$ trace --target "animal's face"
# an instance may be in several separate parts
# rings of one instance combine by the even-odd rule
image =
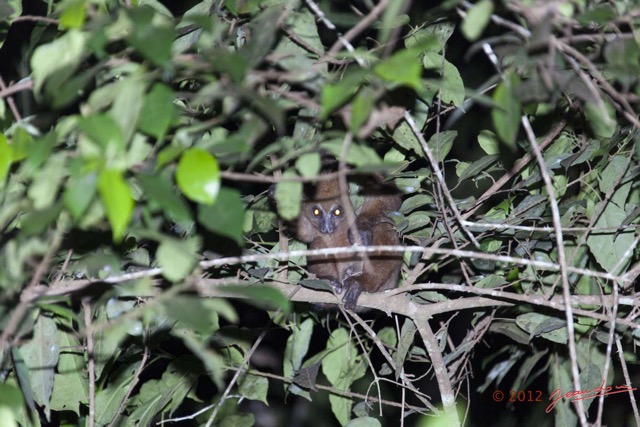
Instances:
[[[310,206],[309,211],[307,214],[310,219],[320,232],[324,234],[330,234],[335,232],[344,219],[344,211],[340,205],[334,204],[330,206],[324,206],[320,204],[315,204]]]

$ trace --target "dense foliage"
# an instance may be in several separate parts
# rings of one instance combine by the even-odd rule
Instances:
[[[635,1],[448,0],[443,2],[299,0],[194,0],[181,2],[93,0],[0,1],[0,425],[361,425],[514,425],[517,419],[538,425],[639,424],[640,418],[633,392],[640,381],[635,343],[640,338],[637,299],[640,148],[638,136],[640,10]],[[362,294],[359,302],[368,312],[345,312],[328,285],[305,272],[305,246],[292,237],[290,224],[298,215],[306,183],[314,182],[321,169],[321,151],[337,157],[355,205],[369,174],[382,174],[402,191],[403,206],[393,217],[402,239],[405,263],[398,289],[384,294]],[[316,309],[318,303],[335,305],[335,310]]]

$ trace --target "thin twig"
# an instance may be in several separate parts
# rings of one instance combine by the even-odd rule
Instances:
[[[359,57],[356,53],[355,49],[348,40],[345,39],[335,25],[329,20],[316,3],[312,0],[305,0],[305,2],[310,9],[319,20],[329,29],[335,32],[338,38],[338,39],[349,52],[354,55],[354,57],[359,66],[363,68],[367,68],[367,66],[363,59]]]
[[[370,24],[374,22],[387,6],[390,0],[381,0],[371,11],[343,36],[341,40],[340,37],[329,50],[327,54],[334,55],[341,49],[341,45],[346,47],[344,41],[350,42],[352,40],[363,31],[368,28]]]
[[[571,305],[571,294],[565,250],[561,227],[561,221],[554,187],[548,172],[542,152],[538,144],[530,123],[527,117],[523,115],[521,121],[530,144],[538,163],[540,172],[544,181],[551,210],[555,231],[558,259],[562,281],[562,286],[566,309],[566,314],[568,345],[572,371],[574,390],[580,390],[580,383],[577,353],[575,342],[575,334],[573,314],[573,309]],[[583,402],[580,400],[575,400],[577,411],[582,427],[587,427],[588,423],[585,414]]]
[[[85,297],[82,301],[82,305],[84,314],[84,323],[86,334],[86,342],[88,365],[89,397],[89,410],[88,427],[95,427],[95,415],[96,411],[95,404],[95,385],[96,381],[95,374],[94,343],[94,337],[92,331],[92,324],[91,305],[89,297]]]
[[[442,190],[452,212],[463,230],[475,247],[480,248],[479,244],[471,232],[465,227],[462,224],[463,219],[449,190],[448,189],[441,170],[431,150],[415,122],[407,110],[405,111],[404,118],[411,129],[413,134],[419,141],[429,161],[434,175],[435,175],[440,187]]]
[[[9,106],[16,121],[19,122],[22,120],[21,116],[18,110],[14,100],[12,96],[7,96],[7,102]],[[0,93],[4,93],[7,89],[7,85],[6,87],[4,80],[1,75],[0,78]]]

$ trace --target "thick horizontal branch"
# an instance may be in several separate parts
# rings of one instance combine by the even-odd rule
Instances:
[[[480,259],[511,264],[529,266],[549,271],[560,271],[560,265],[555,263],[465,250],[438,248],[427,248],[420,246],[354,246],[349,247],[329,248],[310,250],[300,250],[285,252],[247,255],[235,257],[227,257],[199,262],[199,268],[206,269],[228,265],[235,265],[272,260],[284,261],[300,257],[344,254],[348,253],[411,252],[423,253],[424,259],[436,255],[453,256],[459,258]],[[31,298],[43,295],[50,296],[68,294],[95,283],[103,283],[114,284],[162,275],[162,268],[153,268],[101,279],[92,279],[68,281],[61,281],[56,288],[51,289],[39,287],[36,295],[29,296]],[[567,266],[569,273],[601,278],[621,282],[630,282],[629,278],[608,273]]]

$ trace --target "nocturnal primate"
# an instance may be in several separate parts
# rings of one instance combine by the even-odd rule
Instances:
[[[351,246],[355,241],[353,233],[356,228],[361,242],[364,246],[399,245],[400,241],[393,222],[386,214],[400,208],[401,200],[395,189],[388,185],[384,185],[377,179],[369,181],[370,187],[364,189],[364,202],[355,212],[349,199],[341,197],[339,179],[321,180],[315,188],[315,192],[304,201],[297,225],[297,238],[309,244],[309,249],[316,249]],[[344,291],[343,301],[347,309],[353,309],[361,292],[377,292],[393,288],[397,285],[402,261],[402,254],[386,252],[358,254],[351,253],[325,256],[308,257],[308,270],[320,278],[329,280],[339,294]],[[349,219],[349,211],[354,215]],[[350,204],[345,208],[343,202]]]

